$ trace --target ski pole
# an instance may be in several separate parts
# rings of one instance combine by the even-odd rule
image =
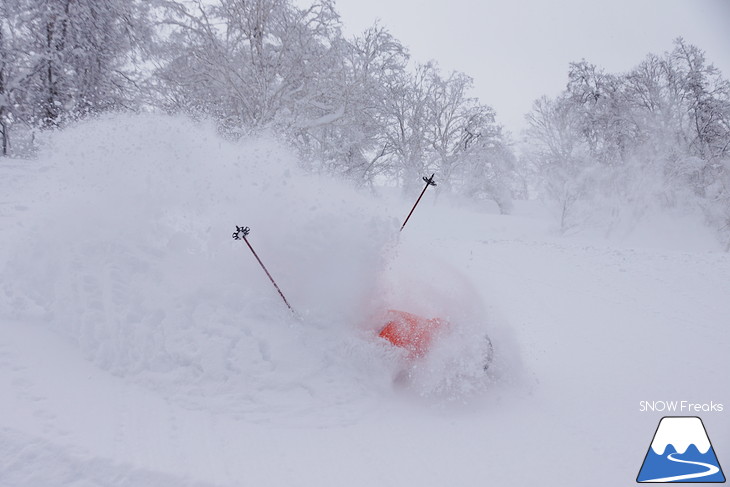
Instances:
[[[421,199],[425,192],[429,186],[436,186],[436,182],[434,180],[435,172],[429,178],[421,177],[426,184],[424,188],[418,198],[407,217],[403,223],[401,227],[400,231],[402,231]]]
[[[236,231],[232,234],[233,240],[243,240],[251,251],[261,267],[262,268],[290,311],[296,316],[298,316],[271,275],[249,242],[246,237],[250,234],[250,227],[240,227],[236,225]]]

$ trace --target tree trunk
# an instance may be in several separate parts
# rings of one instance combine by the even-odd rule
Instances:
[[[2,155],[7,157],[8,153],[9,143],[8,128],[4,121],[0,120],[0,130],[2,133]]]
[[[53,36],[54,23],[49,21],[46,25],[47,56],[48,55],[46,70],[46,75],[47,91],[45,103],[43,110],[44,114],[43,119],[43,125],[48,128],[56,125],[56,121],[57,115],[55,111],[55,79],[53,73],[53,64],[52,57],[54,53]]]

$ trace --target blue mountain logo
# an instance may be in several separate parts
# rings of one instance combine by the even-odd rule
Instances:
[[[708,436],[703,423],[699,417],[664,417],[660,421],[637,478],[637,482],[667,483],[673,482],[722,483],[726,480]]]

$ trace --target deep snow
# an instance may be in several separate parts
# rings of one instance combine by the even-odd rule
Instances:
[[[725,404],[725,412],[700,412],[721,463],[730,464],[730,373],[730,258],[698,222],[661,215],[613,241],[587,232],[563,238],[554,233],[550,218],[536,203],[520,204],[509,217],[429,191],[401,236],[397,229],[413,201],[382,190],[373,196],[324,177],[304,174],[289,151],[267,138],[230,143],[217,138],[214,129],[176,118],[115,116],[93,121],[54,135],[37,161],[0,160],[0,276],[0,486],[466,485],[614,485],[633,483],[662,412],[639,412],[639,401],[678,400]],[[425,361],[409,366],[400,352],[376,337],[379,313],[388,306],[450,319],[457,328]],[[303,319],[293,319],[244,245],[230,238],[236,224],[253,228],[249,239]],[[480,372],[478,339],[488,331],[498,352],[488,374]]]

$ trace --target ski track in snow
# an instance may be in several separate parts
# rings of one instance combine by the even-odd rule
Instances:
[[[554,236],[543,217],[521,212],[508,217],[425,198],[395,245],[390,241],[411,201],[359,196],[333,182],[312,178],[302,185],[288,155],[270,142],[221,143],[210,130],[191,143],[187,134],[201,128],[173,119],[118,117],[60,133],[55,152],[38,161],[0,161],[0,224],[4,237],[0,249],[0,486],[172,486],[229,487],[243,485],[543,485],[559,481],[563,485],[616,485],[634,478],[657,417],[638,413],[638,401],[683,398],[730,403],[717,384],[728,384],[730,337],[728,333],[730,257],[708,245],[683,249],[623,244],[602,239]],[[460,333],[431,360],[407,371],[408,384],[393,383],[403,366],[397,353],[375,340],[374,326],[358,314],[385,299],[461,322]],[[252,222],[252,242],[292,303],[305,314],[302,324],[292,319],[243,247],[228,241],[233,225]],[[496,361],[487,379],[475,375],[470,339],[487,330],[495,343]],[[90,163],[112,153],[107,164],[125,166],[123,173]],[[723,416],[705,418],[718,432],[729,427]],[[137,140],[139,147],[115,146],[114,140]],[[727,451],[730,445],[719,433],[717,452]],[[197,161],[220,161],[220,165],[197,168]],[[370,293],[379,286],[389,290],[385,296]],[[145,195],[149,184],[155,185],[154,197]]]

